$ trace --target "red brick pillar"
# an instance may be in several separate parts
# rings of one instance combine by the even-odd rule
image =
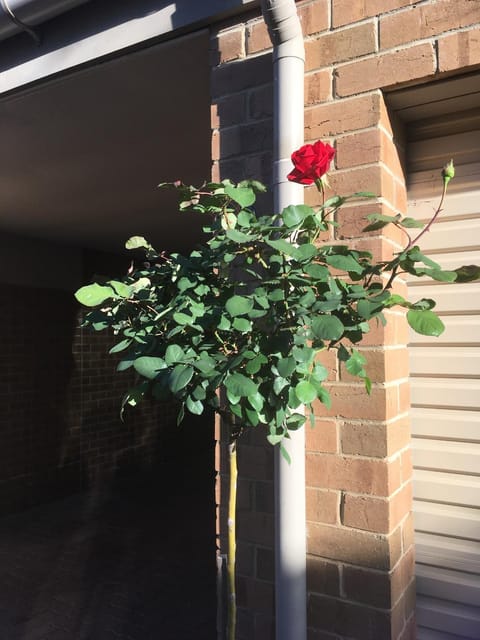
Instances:
[[[387,326],[374,324],[359,348],[368,360],[367,371],[373,383],[371,395],[367,394],[361,381],[354,379],[336,362],[330,362],[332,410],[318,404],[316,430],[308,431],[307,440],[308,604],[310,640],[352,636],[359,640],[395,640],[414,637],[414,556],[411,513],[411,472],[408,413],[409,409],[407,327],[401,311],[393,310],[387,313]],[[327,139],[336,146],[335,170],[330,173],[332,192],[345,195],[359,190],[371,190],[380,197],[372,202],[357,201],[343,208],[338,217],[339,226],[329,240],[349,242],[384,259],[400,249],[403,238],[398,230],[364,233],[365,216],[370,213],[404,212],[406,204],[404,179],[389,117],[381,93],[377,91],[306,108],[306,140]],[[308,188],[306,196],[309,204],[318,204],[318,192]],[[396,288],[405,294],[403,283]]]

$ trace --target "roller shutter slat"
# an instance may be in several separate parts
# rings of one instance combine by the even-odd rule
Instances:
[[[435,437],[447,439],[474,441],[480,442],[480,413],[473,411],[464,411],[441,409],[413,407],[411,413],[412,435],[423,437]]]
[[[460,572],[421,565],[417,565],[417,593],[420,595],[448,600],[462,604],[466,604],[478,607],[480,606],[480,582],[477,577]]]
[[[433,472],[430,470],[417,469],[415,475],[413,483],[413,494],[415,499],[426,501],[433,501],[453,503],[462,506],[472,506],[480,508],[480,477],[469,475],[462,475],[454,473]]]
[[[452,603],[422,596],[417,596],[417,624],[432,629],[464,637],[470,640],[478,640],[480,627],[480,612],[476,611],[474,607],[467,607],[456,603]]]

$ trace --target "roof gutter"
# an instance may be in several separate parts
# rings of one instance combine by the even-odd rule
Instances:
[[[275,454],[275,556],[276,640],[306,640],[306,551],[305,476],[305,432],[302,428],[290,434],[292,439],[285,440],[284,444],[291,458],[289,465],[276,447]],[[304,191],[302,186],[288,181],[286,177],[291,168],[291,153],[304,143],[304,63],[305,57],[302,31],[294,0],[262,0],[262,11],[273,45],[274,85],[274,156],[273,160],[274,210],[280,212],[289,204],[303,204]]]
[[[72,9],[77,6],[83,4],[89,0],[0,0],[0,41],[23,32],[27,32],[39,43],[39,38],[35,31],[34,27]]]

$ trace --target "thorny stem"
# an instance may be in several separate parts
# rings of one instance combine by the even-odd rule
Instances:
[[[431,219],[428,223],[421,231],[413,240],[411,239],[407,247],[407,249],[417,242],[427,231],[429,231],[432,225],[440,213],[442,209],[443,202],[446,194],[448,182],[444,180],[442,193],[440,201],[436,211]]]
[[[420,232],[417,236],[413,239],[409,237],[409,241],[407,245],[404,250],[404,252],[414,246],[423,235],[428,232],[438,216],[441,212],[447,189],[448,182],[444,178],[442,193],[440,201],[434,214],[430,220],[424,228]],[[398,273],[399,264],[397,264],[392,270],[391,274],[387,283],[384,289],[385,290],[389,289]]]

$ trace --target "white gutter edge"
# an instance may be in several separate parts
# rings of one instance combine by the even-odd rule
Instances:
[[[275,590],[276,614],[276,640],[306,640],[307,615],[306,570],[305,448],[305,428],[291,434],[291,439],[283,441],[291,459],[291,464],[286,463],[277,446],[275,453]],[[290,204],[303,204],[304,187],[288,181],[286,177],[292,168],[290,156],[292,152],[304,143],[304,63],[305,57],[302,31],[294,0],[262,0],[262,11],[273,44],[274,84],[274,156],[273,161],[274,209],[277,213]]]

